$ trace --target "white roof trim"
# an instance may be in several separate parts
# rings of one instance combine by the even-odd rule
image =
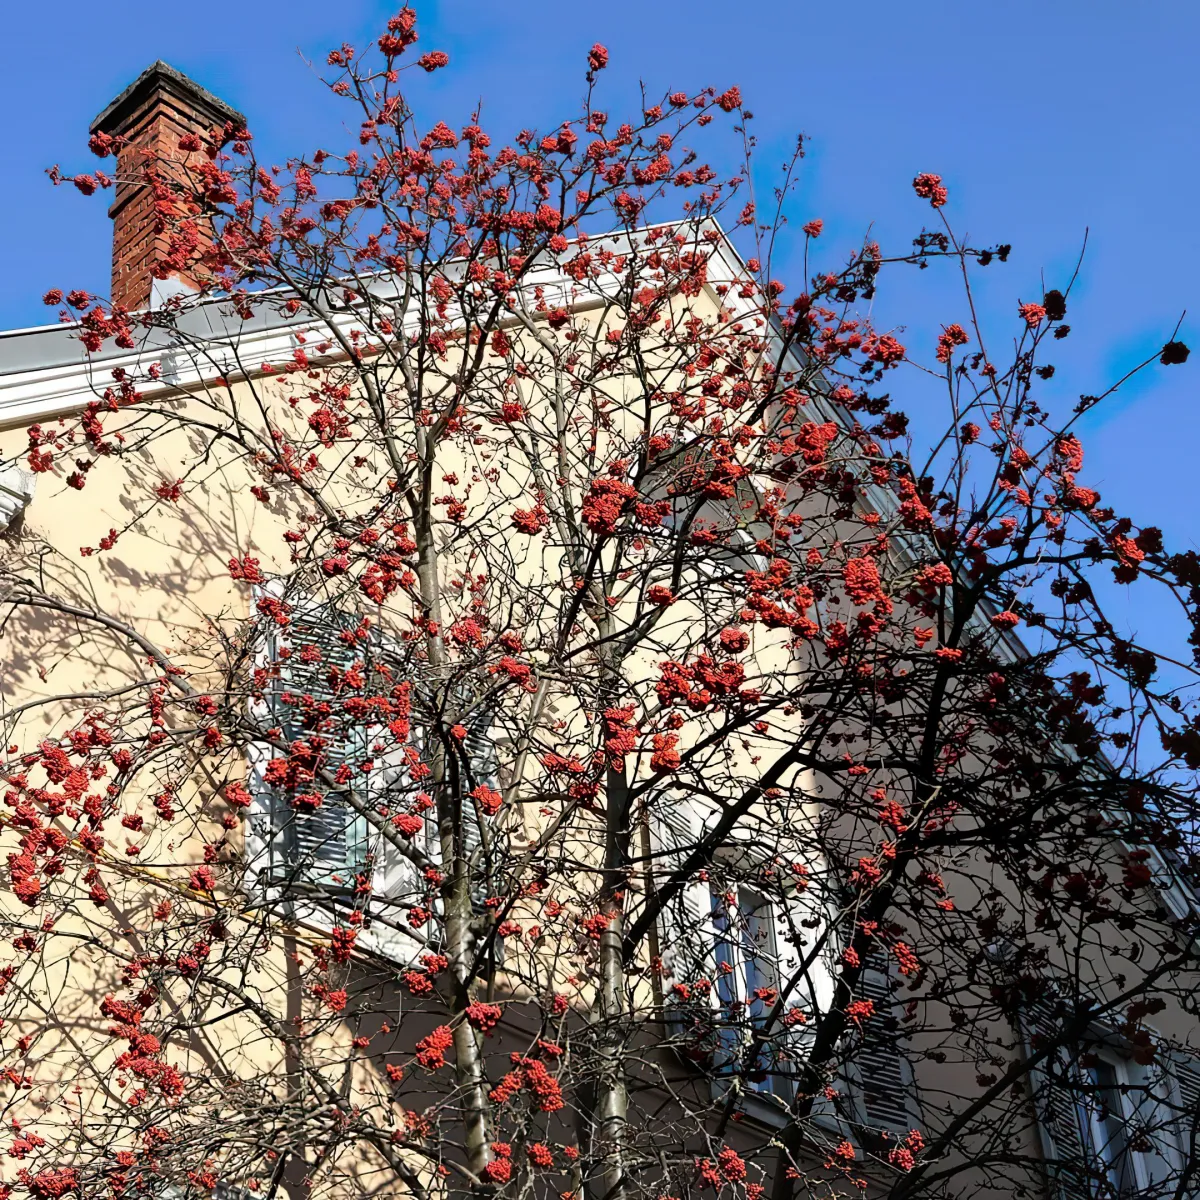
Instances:
[[[290,361],[298,332],[319,333],[320,323],[305,315],[287,324],[238,330],[222,335],[215,329],[210,341],[197,334],[195,339],[214,360],[226,359],[199,367],[195,360],[200,355],[154,345],[101,357],[85,357],[81,346],[79,362],[0,374],[0,430],[65,416],[80,410],[112,384],[112,372],[119,368],[141,376],[152,362],[162,363],[163,383],[139,383],[139,390],[146,399],[171,394],[219,377],[254,375],[264,364]],[[542,288],[548,306],[558,302],[576,311],[602,303],[612,295],[605,285],[619,285],[620,280],[612,274],[580,284],[556,266],[533,269],[524,279],[526,289]],[[638,239],[652,228],[693,228],[697,240],[711,229],[719,234],[718,242],[710,243],[713,260],[731,271],[727,279],[746,278],[746,270],[718,223],[711,219],[701,222],[667,222],[628,233],[624,231],[586,238],[589,250],[608,244],[619,253],[622,240]],[[50,325],[0,333],[0,340],[56,332],[72,326]],[[217,299],[202,301],[187,312],[229,305],[229,300]],[[352,309],[338,322],[347,331],[357,324]],[[405,327],[417,328],[414,317]]]

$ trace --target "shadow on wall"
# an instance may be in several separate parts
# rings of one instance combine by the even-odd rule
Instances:
[[[0,599],[14,600],[0,616],[3,712],[36,700],[44,703],[21,714],[22,723],[36,726],[43,737],[71,710],[98,701],[100,692],[154,676],[145,652],[121,627],[128,626],[183,665],[192,677],[220,682],[230,668],[229,640],[247,614],[247,598],[232,587],[227,560],[246,551],[251,524],[240,488],[217,463],[202,481],[192,480],[177,506],[160,500],[154,492],[169,475],[144,454],[125,460],[105,478],[99,471],[82,495],[63,486],[56,493],[43,488],[22,525],[0,540]],[[22,593],[65,605],[67,611],[19,602]],[[100,544],[112,527],[117,529],[116,543],[106,550]],[[80,553],[90,538],[92,553]],[[89,620],[90,613],[112,621]]]

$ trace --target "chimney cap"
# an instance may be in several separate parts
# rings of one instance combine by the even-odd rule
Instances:
[[[198,84],[182,72],[158,59],[144,71],[94,118],[89,128],[89,134],[117,132],[153,92],[161,90],[173,94],[193,109],[212,119],[213,124],[224,125],[226,121],[245,126],[245,116]]]

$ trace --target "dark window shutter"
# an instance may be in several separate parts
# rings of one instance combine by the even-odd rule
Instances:
[[[862,1040],[855,1058],[865,1124],[875,1130],[887,1131],[895,1138],[903,1137],[914,1125],[915,1094],[912,1072],[903,1052],[895,991],[896,980],[888,958],[880,952],[866,956],[856,991],[856,999],[872,1001],[875,1014],[864,1023]]]
[[[1185,1059],[1181,1058],[1176,1061],[1175,1072],[1182,1110],[1194,1119],[1200,1120],[1200,1062],[1195,1058]]]
[[[1055,1047],[1030,1073],[1030,1081],[1050,1186],[1056,1200],[1089,1200],[1092,1190],[1087,1162],[1088,1152],[1083,1129],[1082,1092],[1074,1058],[1065,1047]],[[1036,1054],[1060,1038],[1063,1015],[1053,986],[1047,985],[1044,995],[1024,1004],[1019,1015],[1021,1032],[1027,1055]]]
[[[1179,1053],[1173,1060],[1171,1065],[1178,1095],[1177,1111],[1171,1124],[1182,1163],[1192,1164],[1200,1150],[1200,1057]],[[1200,1197],[1200,1167],[1196,1168],[1185,1194],[1191,1197]]]
[[[358,764],[369,752],[361,725],[347,729],[340,711],[341,701],[329,679],[331,667],[347,670],[364,652],[340,637],[355,624],[328,606],[314,606],[299,610],[285,638],[292,654],[280,665],[280,677],[272,695],[273,717],[288,742],[318,734],[306,718],[313,708],[327,704],[330,717],[319,734],[328,742],[324,769],[333,774],[345,763]],[[272,796],[271,875],[280,885],[299,882],[339,892],[353,891],[356,874],[365,867],[367,842],[366,823],[350,809],[345,791],[316,782],[310,790],[322,795],[321,805],[312,811],[293,807],[292,796],[277,792]],[[303,658],[306,648],[316,649],[320,661],[308,662]],[[312,696],[313,707],[294,702],[300,696]]]

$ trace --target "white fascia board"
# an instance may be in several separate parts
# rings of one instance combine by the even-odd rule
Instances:
[[[138,388],[148,400],[196,387],[219,377],[255,375],[264,364],[288,361],[297,345],[296,333],[319,334],[323,321],[303,316],[284,325],[240,331],[235,327],[225,336],[195,337],[191,353],[183,343],[176,348],[147,347],[101,358],[81,357],[79,362],[0,375],[0,431],[77,413],[112,383],[112,372],[119,368],[140,376],[151,363],[161,362],[164,377],[160,384],[144,383]],[[611,272],[581,285],[554,263],[532,269],[523,281],[523,291],[541,287],[547,306],[561,305],[577,311],[613,300],[622,280]],[[587,248],[629,248],[653,228],[693,228],[697,239],[716,222],[680,222],[586,237]],[[59,324],[6,332],[5,338],[62,330]],[[333,318],[346,331],[357,325],[353,308]],[[386,298],[388,276],[380,274],[377,294]],[[229,305],[227,299],[205,301],[196,307]],[[416,330],[416,317],[403,321],[406,331]],[[251,297],[261,303],[278,290]],[[199,362],[206,355],[214,361]]]
[[[150,347],[100,359],[85,359],[77,364],[25,371],[0,378],[0,430],[76,413],[113,384],[113,372],[119,368],[140,376],[153,362],[163,364],[163,382],[139,385],[142,395],[149,398],[170,394],[220,376],[224,369],[214,363],[209,370],[198,369],[194,363],[180,364],[181,351],[175,348]],[[299,326],[251,331],[227,342],[214,341],[207,346],[211,355],[235,353],[242,366],[251,370],[269,362],[278,362],[290,358]]]

